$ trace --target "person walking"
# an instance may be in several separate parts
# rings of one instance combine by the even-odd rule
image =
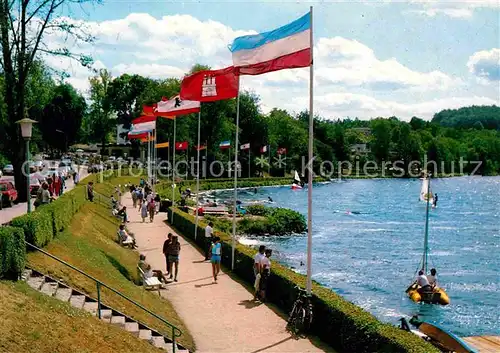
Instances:
[[[173,233],[168,233],[167,238],[164,243],[163,246],[163,253],[165,257],[166,261],[166,265],[167,277],[170,273],[169,270],[170,270],[169,251],[169,245],[171,244],[173,235],[171,234]]]
[[[65,187],[66,187],[65,183],[65,179],[61,176],[59,176],[60,186],[59,193],[59,197],[60,195],[61,197],[64,192]]]
[[[146,200],[143,200],[139,207],[139,212],[141,213],[142,223],[144,223],[146,218],[148,215],[148,205]]]
[[[212,270],[214,281],[214,283],[217,283],[217,277],[220,271],[221,257],[222,246],[220,242],[220,238],[215,236],[214,241],[214,242],[211,247],[211,256]]]
[[[92,202],[93,202],[94,196],[93,186],[93,182],[89,182],[87,185],[86,189],[86,193],[87,199],[88,200]]]
[[[209,223],[205,228],[205,261],[206,261],[210,260],[209,256],[211,249],[212,245],[213,231],[213,226],[214,226],[213,222],[209,222]]]
[[[158,193],[156,193],[154,200],[155,201],[155,205],[156,209],[155,210],[157,215],[159,212],[161,201],[161,199]]]
[[[151,223],[153,222],[156,209],[154,199],[153,201],[152,197],[148,203],[148,210],[150,222]]]
[[[172,234],[172,240],[167,249],[169,256],[169,279],[173,278],[174,282],[178,281],[179,257],[181,246],[178,239],[178,235]],[[175,273],[173,272],[173,268],[175,264]]]
[[[136,209],[137,205],[137,200],[138,200],[137,196],[137,192],[134,190],[132,191],[131,192],[131,196],[133,204],[133,208]]]

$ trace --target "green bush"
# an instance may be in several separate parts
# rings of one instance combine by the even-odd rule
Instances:
[[[331,290],[313,282],[313,300],[314,320],[311,331],[338,351],[368,353],[376,352],[399,353],[436,353],[440,352],[435,347],[413,334],[402,330],[392,325],[380,322],[374,316],[346,300]],[[295,285],[305,286],[305,276],[296,273],[278,263],[273,263],[272,274],[269,279],[267,298],[286,312],[290,311],[296,296]],[[198,223],[198,238],[194,240],[195,220],[193,216],[181,211],[169,209],[169,220],[172,219],[172,212],[175,212],[174,225],[182,234],[196,242],[203,250],[204,246],[203,230],[206,225],[203,220]],[[253,257],[255,250],[237,243],[235,250],[234,272],[241,278],[250,284],[254,282],[253,267]],[[231,267],[231,236],[216,228],[214,233],[222,239],[222,264],[229,268]]]
[[[37,246],[42,247],[49,243],[53,239],[54,233],[52,214],[52,211],[43,209],[48,205],[44,205],[37,211],[14,218],[11,222],[11,226],[22,228],[24,231],[26,241]]]
[[[265,216],[267,213],[268,208],[262,205],[252,205],[244,207],[249,214],[259,216]]]
[[[0,278],[4,278],[14,280],[18,279],[25,266],[26,258],[26,246],[24,242],[24,233],[22,229],[9,226],[0,227]]]
[[[55,201],[48,205],[44,206],[40,211],[46,212],[50,212],[52,219],[53,225],[54,238],[57,234],[57,233],[69,227],[72,217],[74,214],[74,207],[73,198],[71,194],[67,193],[59,198]]]

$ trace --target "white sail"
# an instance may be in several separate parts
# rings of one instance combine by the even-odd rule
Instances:
[[[300,178],[297,171],[295,171],[294,179],[294,183],[299,184],[301,179]]]
[[[424,179],[423,177],[422,185],[420,193],[420,200],[426,202],[427,202],[427,198],[430,197],[429,201],[432,205],[433,201],[433,196],[432,192],[429,187],[429,180],[426,176]]]

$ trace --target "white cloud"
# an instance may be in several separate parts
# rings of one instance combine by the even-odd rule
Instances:
[[[408,11],[432,17],[441,14],[455,18],[470,18],[473,14],[474,10],[481,8],[500,8],[500,2],[497,0],[463,0],[459,1],[453,0],[411,0],[410,3],[421,5],[423,10]]]
[[[500,48],[492,48],[494,49],[480,51],[475,53],[471,56],[469,58],[467,65],[469,72],[475,75],[482,80],[489,81],[500,81]]]
[[[468,97],[457,93],[458,88],[464,86],[463,82],[440,71],[420,72],[403,65],[395,58],[379,59],[372,49],[360,42],[341,37],[319,38],[315,46],[315,100],[318,112],[326,117],[355,116],[366,118],[382,115],[396,115],[402,117],[420,116],[429,117],[441,109],[472,104],[499,104],[490,99],[470,93]],[[137,14],[133,13],[122,19],[98,22],[66,20],[85,27],[96,38],[96,42],[69,48],[80,53],[91,54],[96,60],[96,68],[108,67],[114,76],[125,73],[138,74],[155,78],[182,77],[195,62],[218,68],[231,65],[231,55],[226,46],[237,36],[256,32],[250,31],[237,31],[221,23],[209,20],[201,21],[189,15],[164,16],[158,19],[148,14]],[[298,111],[308,108],[308,91],[309,70],[306,68],[280,71],[260,76],[242,78],[242,88],[255,91],[261,98],[262,108],[265,112],[275,107]],[[88,87],[88,76],[92,73],[66,58],[60,62],[52,58],[48,60],[49,65],[66,70],[73,76],[68,80],[84,93]],[[54,46],[64,44],[64,38],[57,34],[50,34],[46,39]],[[428,102],[429,92],[442,99]],[[448,95],[461,98],[444,98]]]
[[[388,90],[412,88],[420,88],[424,90],[431,90],[436,89],[447,90],[454,86],[461,84],[460,80],[451,77],[439,71],[423,73],[409,69],[393,58],[386,60],[379,60],[371,48],[355,40],[351,40],[340,37],[320,38],[316,46],[316,61],[318,65],[317,79],[322,83],[344,84],[350,86],[361,86],[376,90]]]

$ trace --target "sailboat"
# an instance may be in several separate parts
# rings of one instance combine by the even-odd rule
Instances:
[[[301,189],[303,188],[301,184],[303,184],[302,183],[297,171],[295,171],[294,178],[291,188],[292,190],[296,190]]]
[[[446,305],[450,303],[450,299],[444,289],[436,286],[429,291],[422,291],[420,287],[416,283],[412,283],[407,289],[406,292],[411,300],[417,303],[423,302],[424,303]],[[428,247],[429,212],[432,197],[426,197],[426,220],[425,224],[424,247],[421,263],[421,270],[427,275],[428,267],[429,245]],[[425,185],[424,195],[433,195],[430,191],[430,175],[424,177],[423,190]],[[421,196],[422,198],[422,191]]]
[[[422,181],[422,185],[420,193],[420,201],[426,202],[429,201],[431,205],[434,205],[434,201],[433,194],[430,188],[430,179],[428,175],[424,174]]]

